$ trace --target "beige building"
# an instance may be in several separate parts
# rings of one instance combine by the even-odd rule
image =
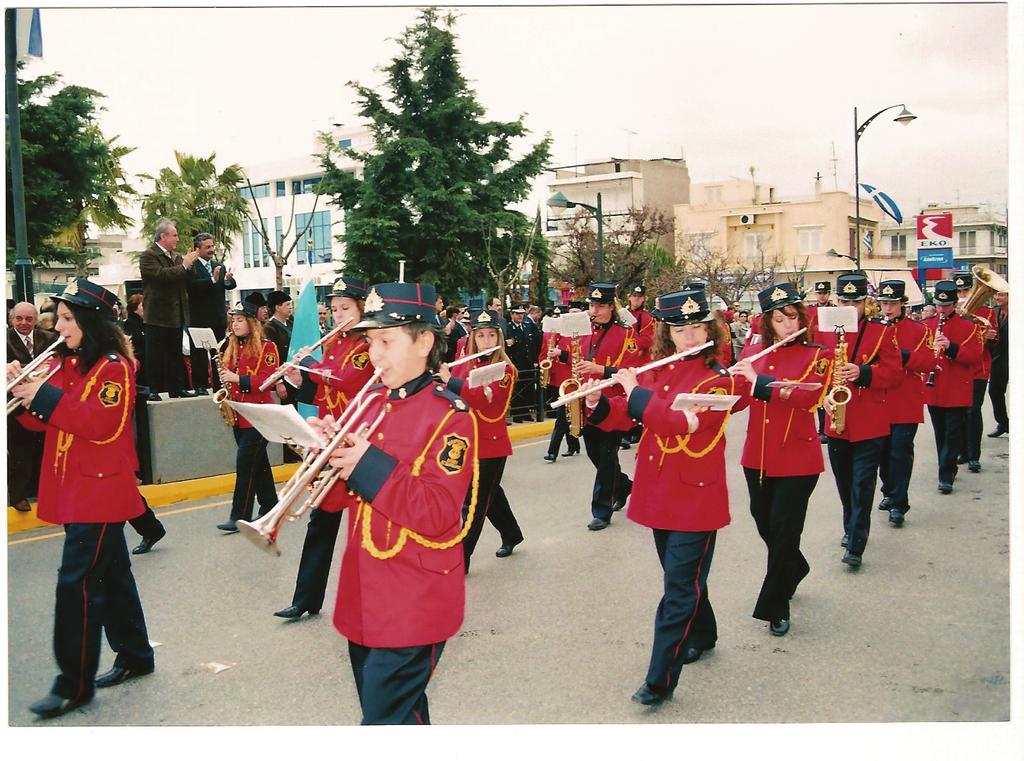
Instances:
[[[667,217],[672,218],[674,205],[689,202],[690,179],[685,159],[663,158],[646,160],[612,158],[606,161],[554,168],[554,178],[548,182],[549,196],[560,192],[570,201],[596,206],[597,194],[601,194],[603,216],[606,229],[631,209],[640,209],[646,206],[662,211]],[[554,247],[564,234],[564,226],[560,221],[577,215],[577,208],[560,210],[549,209],[548,237]],[[669,237],[656,243],[671,252],[674,248],[674,240]]]
[[[689,203],[676,204],[674,212],[677,257],[683,259],[702,249],[725,252],[736,266],[748,269],[775,269],[779,276],[800,279],[805,288],[818,279],[834,279],[838,274],[855,269],[856,206],[854,197],[845,192],[823,192],[820,181],[815,183],[813,196],[805,199],[780,200],[773,186],[752,181],[730,180],[722,182],[695,183],[691,186]],[[893,261],[880,250],[879,231],[883,214],[871,199],[862,196],[860,207],[861,229],[861,269],[884,269],[893,267]],[[871,251],[862,241],[870,233]],[[829,255],[830,249],[841,256]]]
[[[931,214],[952,213],[954,237],[957,246],[953,253],[956,269],[968,269],[977,263],[985,266],[1006,277],[1008,269],[1008,252],[1007,219],[1005,214],[984,209],[978,205],[947,205],[930,203],[916,214]],[[882,253],[894,261],[906,261],[906,267],[916,270],[917,264],[916,225],[915,214],[905,216],[902,226],[887,217],[882,227]],[[929,270],[929,282],[934,282],[943,271]]]

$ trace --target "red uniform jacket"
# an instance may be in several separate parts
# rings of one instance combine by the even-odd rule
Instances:
[[[832,416],[828,415],[826,432],[830,436],[856,442],[889,435],[892,412],[886,400],[886,390],[893,387],[903,380],[903,371],[901,358],[893,329],[878,318],[861,318],[858,332],[845,334],[848,361],[860,367],[860,376],[850,384],[851,397],[845,412],[845,427],[843,433],[837,434],[833,427]],[[817,335],[834,356],[836,341],[835,335],[818,331]]]
[[[231,385],[229,399],[238,402],[273,404],[274,400],[269,389],[260,392],[259,387],[277,369],[279,362],[277,346],[271,341],[264,340],[258,352],[251,350],[249,341],[239,347],[239,352],[226,369],[236,373],[240,376],[239,382]],[[250,428],[253,426],[241,415],[237,415],[235,426],[239,428]]]
[[[369,360],[367,344],[362,334],[351,333],[332,340],[325,346],[323,359],[319,362],[311,357],[304,358],[300,364],[311,369],[331,371],[329,376],[310,373],[304,375],[303,385],[298,395],[299,402],[316,404],[319,418],[330,414],[336,419],[353,396],[361,390],[372,377],[374,369]]]
[[[492,393],[491,401],[487,400],[484,386],[470,388],[467,381],[469,374],[472,370],[490,363],[489,357],[483,357],[478,360],[455,367],[452,371],[452,376],[448,383],[449,390],[458,395],[469,405],[478,422],[478,458],[483,459],[512,456],[512,449],[506,418],[517,376],[517,369],[507,361],[504,376],[488,386]]]
[[[832,353],[823,346],[801,343],[797,340],[754,362],[754,368],[758,375],[751,394],[747,433],[741,460],[741,466],[761,471],[765,477],[779,477],[822,473],[824,466],[815,413],[829,387],[832,369]],[[823,384],[819,390],[782,389],[768,387],[769,383],[783,380]],[[764,349],[753,347],[743,352],[742,357]]]
[[[749,384],[744,377],[731,375],[717,363],[708,368],[703,358],[696,357],[669,364],[639,376],[642,383],[628,396],[603,397],[596,408],[588,414],[588,422],[604,430],[627,430],[640,422],[645,427],[638,447],[633,489],[627,515],[634,522],[652,528],[680,531],[713,531],[728,525],[730,521],[725,460],[725,426],[731,412],[709,411],[698,414],[699,428],[690,434],[684,412],[670,410],[676,395],[685,392],[747,395]]]
[[[996,318],[994,309],[987,307],[981,307],[976,311],[976,315],[988,321],[987,325],[982,322],[979,327],[978,336],[983,345],[983,349],[980,362],[976,370],[975,379],[989,379],[991,372],[991,354],[992,348],[995,344],[997,339],[990,341],[986,341],[984,337],[984,333],[990,326],[994,329],[998,331],[998,322]]]
[[[904,316],[890,323],[895,333],[904,371],[902,380],[886,391],[886,403],[890,416],[889,424],[904,424],[923,423],[924,383],[921,373],[927,373],[934,368],[936,364],[929,331],[924,324]]]
[[[335,628],[350,641],[366,646],[392,648],[420,646],[443,641],[456,634],[463,620],[465,589],[462,546],[462,506],[471,484],[476,492],[478,475],[476,420],[463,401],[424,374],[404,387],[390,392],[382,386],[368,409],[367,420],[374,420],[383,407],[386,415],[372,438],[372,443],[349,478],[337,485],[359,497],[357,508],[349,510],[347,543],[344,549],[334,617]]]
[[[144,511],[135,476],[137,466],[132,421],[135,396],[135,370],[125,357],[113,353],[102,357],[89,371],[82,373],[77,356],[63,357],[61,369],[39,389],[29,409],[17,417],[28,430],[45,431],[37,514],[40,519],[55,524],[120,522],[136,517]]]
[[[970,319],[954,313],[943,323],[942,332],[950,341],[950,345],[938,358],[936,364],[942,369],[935,373],[935,386],[925,387],[925,404],[936,407],[970,407],[973,400],[973,381],[983,348],[983,342],[978,339],[979,332],[983,333],[983,328]],[[925,321],[933,338],[938,325],[938,316]]]
[[[647,311],[643,309],[629,311],[638,320],[631,328],[635,337],[638,353],[636,364],[641,365],[651,361],[651,349],[653,344],[656,322],[653,316]]]

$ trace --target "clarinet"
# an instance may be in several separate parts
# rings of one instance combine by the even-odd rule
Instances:
[[[925,382],[925,385],[931,387],[935,385],[936,373],[941,370],[941,366],[937,363],[936,366],[929,374]],[[940,315],[937,325],[936,332],[936,339],[942,335],[942,328],[946,320],[945,316]],[[937,346],[935,349],[935,357],[937,361],[941,351]]]

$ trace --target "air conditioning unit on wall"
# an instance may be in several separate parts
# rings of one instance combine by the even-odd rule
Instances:
[[[756,218],[754,214],[741,214],[739,217],[739,223],[742,225],[752,225],[756,222]]]

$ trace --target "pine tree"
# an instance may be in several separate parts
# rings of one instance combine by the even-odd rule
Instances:
[[[486,249],[497,218],[510,212],[507,207],[527,197],[531,179],[541,173],[549,157],[550,135],[531,148],[519,159],[513,158],[513,142],[527,134],[521,118],[512,122],[490,121],[461,73],[452,13],[440,18],[436,8],[422,10],[418,22],[406,29],[398,41],[402,51],[383,70],[386,75],[387,100],[374,88],[350,81],[373,136],[374,148],[364,152],[344,148],[345,154],[363,163],[362,179],[338,169],[332,157],[341,151],[328,140],[320,157],[325,171],[324,190],[345,212],[346,271],[376,283],[396,279],[399,259],[406,259],[406,279],[434,283],[441,294],[452,295],[461,290],[477,290],[488,284]]]

